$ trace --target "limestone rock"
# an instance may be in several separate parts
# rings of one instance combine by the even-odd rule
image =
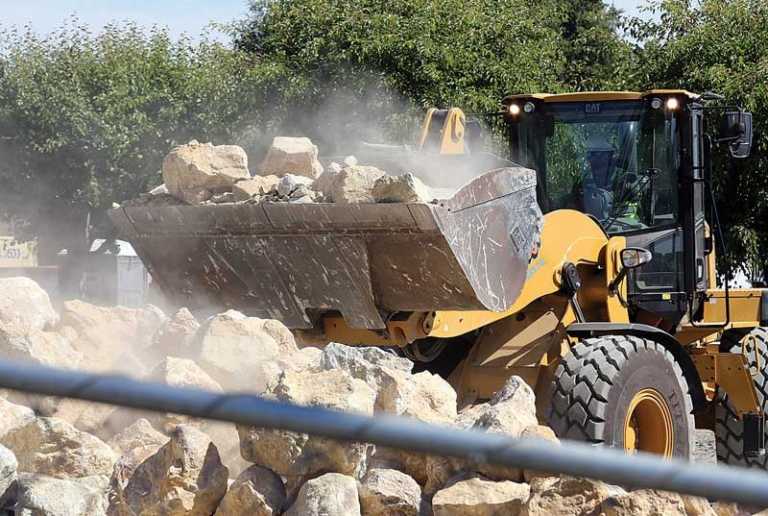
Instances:
[[[247,156],[244,150],[238,146],[232,145],[225,145],[215,146],[210,143],[202,144],[195,142],[189,144],[176,147],[164,158],[162,169],[164,182],[170,194],[190,204],[198,204],[208,200],[214,195],[229,191],[238,180],[250,177]]]
[[[373,347],[358,347],[335,343],[330,343],[322,349],[321,360],[321,367],[325,370],[330,370],[338,368],[345,369],[354,377],[360,379],[375,374],[374,368],[386,368],[410,373],[413,363],[408,359],[387,351],[381,348]]]
[[[338,163],[332,162],[321,175],[314,180],[312,187],[315,191],[322,195],[324,201],[329,203],[332,198],[331,189],[336,178],[343,168]]]
[[[535,478],[531,484],[531,495],[526,506],[526,516],[573,515],[593,514],[593,510],[599,513],[603,503],[608,498],[621,496],[627,494],[622,488],[594,480],[564,476],[558,479],[544,478]]]
[[[323,172],[323,168],[318,159],[318,149],[307,137],[275,137],[269,150],[259,168],[261,176],[272,175],[283,176],[288,173],[314,179]]]
[[[538,426],[538,421],[536,416],[535,397],[532,389],[519,376],[512,376],[507,381],[502,389],[495,393],[490,401],[464,410],[457,419],[459,426],[470,429],[506,434],[512,437],[519,437],[526,428]],[[503,480],[522,481],[524,477],[523,471],[517,468],[498,466],[481,463],[467,466],[473,470],[495,480]]]
[[[175,314],[161,325],[154,335],[152,339],[151,351],[153,355],[161,360],[167,356],[171,356],[187,358],[191,358],[195,353],[194,344],[194,338],[197,332],[200,328],[200,324],[187,308],[180,308]]]
[[[751,511],[747,511],[742,509],[738,504],[720,501],[715,501],[717,502],[712,503],[711,507],[717,516],[745,516],[749,515]]]
[[[717,514],[709,503],[709,501],[704,498],[687,495],[682,495],[684,505],[687,516],[717,516]]]
[[[7,434],[25,426],[36,419],[34,411],[26,406],[16,404],[0,397],[0,413],[3,417],[0,417],[0,443],[4,442]]]
[[[221,392],[223,388],[192,360],[173,357],[166,357],[149,375],[147,380],[161,382],[171,386],[197,388],[212,391]]]
[[[218,507],[215,516],[238,516],[242,515],[263,516],[269,516],[281,514],[286,501],[286,491],[282,480],[273,472],[265,468],[254,465],[242,472],[230,487]]]
[[[230,478],[234,478],[248,468],[251,464],[243,459],[240,453],[240,444],[239,435],[235,424],[227,422],[214,421],[208,420],[194,420],[189,424],[193,424],[209,436],[219,452],[222,463],[229,469]]]
[[[296,501],[286,513],[286,516],[360,516],[361,510],[358,495],[357,483],[354,478],[336,473],[328,473],[304,483],[299,491]]]
[[[223,392],[221,385],[212,378],[199,366],[192,360],[173,357],[166,357],[147,377],[147,381],[158,382],[177,387],[201,389],[216,392]],[[191,417],[170,413],[165,414],[149,414],[145,416],[153,426],[163,431],[167,432],[179,424],[189,424],[194,421]],[[140,412],[128,409],[119,409],[110,417],[109,422],[114,428],[130,424],[135,421]]]
[[[347,167],[333,177],[333,181],[327,193],[329,200],[338,204],[367,203],[374,202],[372,190],[376,180],[385,175],[385,172],[375,167],[369,166],[355,166],[353,167]]]
[[[285,431],[238,426],[241,456],[246,460],[266,467],[283,476],[306,476],[328,471],[357,475],[363,469],[366,457],[371,445],[363,443],[342,443],[320,437]],[[340,370],[317,372],[305,372],[285,371],[267,394],[278,400],[308,406],[321,407],[367,414],[373,414],[374,393],[364,382],[352,378],[347,372]]]
[[[401,395],[405,385],[411,386],[411,378],[410,371],[413,365],[411,361],[375,347],[356,347],[335,343],[330,343],[321,351],[319,367],[324,370],[342,369],[350,373],[352,377],[366,382],[377,394],[376,411],[399,414],[406,410]]]
[[[270,175],[266,176],[257,176],[239,181],[233,186],[232,192],[236,201],[245,201],[275,191],[280,179],[277,175]]]
[[[509,481],[495,482],[475,477],[464,480],[460,480],[437,492],[433,497],[432,506],[435,516],[472,516],[513,515],[520,514],[530,493],[530,487],[526,484]]]
[[[117,461],[114,467],[110,483],[108,494],[109,505],[108,512],[109,516],[127,516],[131,514],[125,500],[125,489],[129,481],[137,467],[150,457],[156,454],[161,446],[153,445],[147,445],[134,448],[124,453]]]
[[[210,319],[203,331],[198,359],[201,366],[226,388],[245,390],[258,393],[265,391],[268,375],[262,374],[261,369],[266,362],[286,357],[299,351],[293,339],[276,329],[276,325],[255,317],[246,317],[237,311],[231,310]]]
[[[480,404],[463,411],[459,416],[457,422],[463,427],[484,430],[491,432],[508,434],[512,437],[519,437],[524,429],[539,424],[536,417],[535,396],[533,391],[524,380],[517,376],[513,376],[508,379],[503,388],[496,393],[488,403]]]
[[[548,441],[556,445],[560,444],[559,440],[552,429],[546,426],[540,425],[535,425],[525,428],[520,436],[523,439],[539,439]],[[541,476],[553,476],[550,474],[526,469],[524,472],[524,480],[530,483],[532,479]]]
[[[74,479],[60,479],[43,475],[29,474],[20,474],[17,483],[17,496],[14,508],[16,514],[22,516],[101,516],[106,515],[108,478],[104,476],[93,476]]]
[[[158,448],[167,442],[168,438],[163,434],[155,429],[148,420],[144,418],[140,418],[117,434],[108,441],[109,446],[118,453],[123,454],[135,448],[156,446]]]
[[[5,503],[12,493],[9,490],[16,480],[17,476],[18,463],[15,456],[12,451],[0,444],[0,507],[4,507]]]
[[[399,471],[391,469],[376,469],[369,470],[363,479],[359,488],[359,496],[362,509],[365,514],[372,514],[386,516],[418,516],[421,500],[421,489],[414,479]]]
[[[445,426],[452,425],[456,415],[456,394],[452,387],[440,377],[425,371],[414,375],[398,371],[387,370],[387,381],[382,383],[377,399],[377,407],[381,407],[386,412],[390,412],[417,419],[428,423]],[[426,494],[431,494],[441,487],[445,482],[462,468],[461,462],[451,458],[439,457],[387,448],[377,448],[374,458],[377,462],[399,468],[412,477],[423,487]]]
[[[167,318],[158,308],[150,306],[144,308],[112,307],[103,307],[77,300],[64,302],[61,314],[61,320],[56,330],[60,333],[69,331],[76,337],[73,341],[73,346],[85,356],[80,366],[92,371],[124,372],[139,377],[144,371],[142,369],[137,376],[137,362],[126,359],[133,351],[143,349],[150,345],[154,335]]]
[[[27,332],[31,330],[42,330],[56,323],[57,316],[47,293],[33,280],[23,277],[0,278],[0,323],[5,324],[11,323],[19,328],[21,332]]]
[[[113,422],[109,418],[118,411],[137,413],[128,409],[120,409],[113,405],[64,398],[58,401],[55,412],[51,416],[64,420],[79,430],[95,435],[104,440],[108,439],[125,428],[127,421]]]
[[[147,515],[151,514],[173,516],[207,516],[213,513],[226,492],[227,488],[228,470],[221,462],[216,448],[206,434],[190,426],[180,425],[172,432],[170,441],[137,467],[126,486],[123,494],[126,506],[134,513]]]
[[[65,421],[54,418],[45,418],[41,417],[30,421],[24,425],[11,430],[2,438],[2,444],[14,452],[18,461],[20,471],[40,474],[61,478],[82,477],[96,475],[110,475],[117,457],[109,446],[96,437],[78,430]]]
[[[321,368],[322,352],[320,349],[311,347],[306,347],[291,355],[286,359],[282,361],[286,363],[286,368],[299,371],[304,370],[316,370]]]
[[[628,493],[606,499],[602,504],[603,513],[607,516],[631,516],[639,514],[651,516],[686,516],[687,512],[682,498],[679,494],[652,490],[637,490]]]
[[[375,181],[372,191],[372,195],[375,201],[381,203],[426,203],[432,201],[434,197],[426,186],[416,177],[412,173],[408,173],[398,176],[391,176],[385,175]]]
[[[276,187],[277,194],[282,197],[298,197],[309,194],[313,181],[311,178],[289,174],[285,174],[284,176],[280,177]],[[296,194],[297,190],[302,188],[304,188],[304,194]]]
[[[11,324],[0,324],[0,357],[12,360],[27,361],[44,365],[69,368],[77,368],[83,358],[83,354],[76,350],[68,339],[59,333],[34,329],[23,331],[21,326],[11,322]]]

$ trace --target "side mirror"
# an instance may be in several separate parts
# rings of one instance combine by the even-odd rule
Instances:
[[[746,158],[750,155],[751,151],[753,135],[752,122],[752,113],[741,111],[728,111],[725,114],[721,128],[719,141],[728,142],[730,155],[735,159],[742,159]]]
[[[620,254],[622,265],[626,269],[631,269],[636,268],[651,261],[652,259],[652,253],[646,249],[633,247],[629,247],[622,250]]]
[[[629,247],[620,251],[620,259],[622,263],[622,268],[608,286],[610,292],[615,293],[618,291],[619,286],[626,276],[629,270],[636,268],[651,261],[653,256],[651,252],[646,249],[637,247]]]

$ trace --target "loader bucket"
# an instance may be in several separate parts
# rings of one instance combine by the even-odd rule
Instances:
[[[468,183],[451,198],[429,204],[309,204],[269,203],[198,206],[122,207],[109,212],[121,238],[130,242],[169,301],[196,310],[235,308],[250,316],[278,319],[292,329],[310,329],[324,312],[338,312],[352,328],[385,329],[385,318],[397,312],[445,310],[508,310],[522,289],[533,248],[537,244],[542,220],[535,193],[535,172],[517,167],[493,170]]]

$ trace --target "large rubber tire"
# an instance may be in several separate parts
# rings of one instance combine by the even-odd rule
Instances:
[[[716,418],[715,429],[717,456],[719,462],[740,466],[768,469],[768,460],[765,456],[758,458],[745,457],[743,453],[743,425],[729,402],[727,392],[718,391],[718,402],[715,409]],[[768,328],[760,327],[751,331],[748,335],[754,337],[748,342],[755,342],[756,346],[749,344],[746,350],[750,368],[757,368],[756,353],[759,358],[761,368],[753,378],[759,403],[764,413],[768,407]],[[729,352],[741,353],[741,344],[739,338],[731,338],[729,343],[722,347]]]
[[[671,421],[672,434],[667,441],[673,457],[691,458],[695,426],[688,386],[680,368],[669,351],[654,341],[632,336],[612,335],[587,339],[579,343],[564,357],[556,370],[553,385],[549,424],[560,438],[579,440],[624,449],[624,425],[631,402],[640,392],[655,391],[666,404]]]

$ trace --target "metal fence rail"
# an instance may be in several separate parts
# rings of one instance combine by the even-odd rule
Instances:
[[[499,465],[591,478],[635,488],[653,488],[768,508],[768,474],[752,470],[690,463],[678,460],[663,460],[650,455],[627,456],[620,451],[569,442],[557,447],[546,441],[513,439],[502,435],[440,427],[401,417],[389,416],[374,417],[281,403],[246,394],[224,394],[139,381],[120,376],[90,374],[14,362],[0,361],[0,387],[32,393],[74,398],[154,411],[166,412],[260,427],[297,431],[347,441],[360,441],[417,452],[448,456]]]

